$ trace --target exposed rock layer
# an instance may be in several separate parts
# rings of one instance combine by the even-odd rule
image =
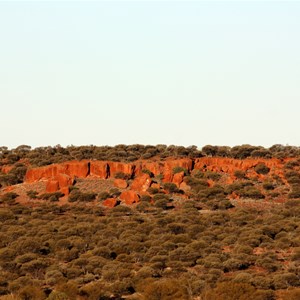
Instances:
[[[242,160],[229,158],[211,157],[203,157],[194,160],[189,158],[175,159],[168,159],[164,161],[140,161],[133,163],[126,163],[106,161],[73,161],[36,168],[28,170],[25,177],[25,182],[30,183],[40,181],[46,181],[47,192],[62,191],[68,195],[68,189],[73,183],[76,178],[81,178],[94,177],[104,179],[112,178],[121,172],[129,178],[134,178],[132,183],[130,189],[139,192],[144,192],[152,185],[151,173],[155,176],[161,175],[164,182],[172,182],[181,187],[185,173],[189,173],[194,170],[209,171],[221,173],[227,173],[229,182],[235,179],[234,173],[238,170],[247,172],[247,176],[254,177],[264,177],[256,173],[254,169],[257,164],[262,163],[270,168],[270,172],[284,178],[283,169],[283,165],[288,159],[283,160],[275,159],[246,159]],[[132,194],[124,196],[124,202],[137,202],[138,198]],[[124,181],[116,180],[115,185],[124,189],[128,186]]]

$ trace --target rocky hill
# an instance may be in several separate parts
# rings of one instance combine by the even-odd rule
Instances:
[[[158,193],[169,194],[174,194],[185,199],[199,200],[201,203],[201,198],[222,198],[232,200],[241,199],[240,204],[245,200],[257,200],[259,205],[264,202],[269,203],[284,202],[296,198],[300,195],[298,185],[300,181],[300,161],[296,158],[252,158],[238,159],[219,157],[202,157],[198,158],[175,158],[139,160],[130,163],[126,162],[121,162],[90,160],[72,161],[57,163],[41,167],[34,167],[27,165],[23,180],[15,185],[9,185],[2,188],[2,192],[26,189],[33,183],[43,183],[45,187],[38,192],[42,194],[60,193],[60,198],[66,199],[72,191],[80,192],[77,183],[79,181],[94,179],[94,185],[104,180],[113,181],[113,186],[121,192],[111,198],[107,189],[98,192],[107,192],[108,199],[103,199],[103,195],[100,200],[111,200],[100,202],[104,205],[112,206],[122,202],[129,204],[138,203],[143,196],[149,196],[149,202],[153,201],[153,195]],[[17,165],[5,165],[1,166],[2,177],[9,176],[21,167]],[[23,202],[26,197],[23,192]],[[27,197],[30,201],[30,193]]]
[[[71,300],[102,299],[165,299],[210,300],[214,299],[295,300],[300,298],[300,154],[298,148],[278,146],[268,149],[246,145],[231,148],[225,147],[206,146],[199,150],[194,147],[120,145],[115,148],[103,147],[47,147],[34,150],[25,145],[12,150],[2,147],[0,161],[0,300],[37,299],[67,299]]]

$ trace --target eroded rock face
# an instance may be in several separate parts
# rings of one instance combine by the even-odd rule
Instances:
[[[64,174],[60,174],[62,173],[58,174],[57,174],[56,178],[57,178],[59,185],[60,188],[68,187],[72,185],[73,185],[74,181],[73,177],[75,176],[71,176]]]
[[[167,160],[164,166],[163,175],[164,176],[163,179],[164,182],[172,182],[174,174],[174,170],[177,168],[181,168],[189,172],[192,170],[193,164],[193,160],[188,158],[183,158],[185,159],[171,160]]]
[[[58,191],[59,189],[59,184],[57,180],[49,180],[48,182],[47,180],[46,187],[46,193],[53,193]]]
[[[110,162],[108,163],[109,167],[109,171],[110,177],[114,177],[117,173],[122,173],[127,174],[130,176],[128,177],[133,177],[135,169],[135,165],[130,163],[114,162]]]
[[[75,161],[71,161],[73,162],[69,162],[60,164],[54,164],[47,166],[37,168],[29,169],[27,171],[25,177],[25,181],[29,183],[38,181],[42,180],[46,180],[51,178],[55,178],[58,174],[64,174],[69,176],[73,178],[77,177],[80,178],[85,178],[88,176],[89,172],[89,162],[87,161],[81,161],[79,162]]]
[[[227,184],[232,183],[237,179],[234,174],[237,170],[245,172],[248,178],[256,178],[263,181],[265,175],[255,173],[255,166],[261,163],[265,164],[270,170],[268,176],[275,174],[282,178],[285,182],[283,165],[288,159],[283,160],[277,159],[265,159],[261,158],[257,159],[248,158],[242,160],[238,159],[215,157],[202,157],[194,160],[189,158],[175,159],[170,158],[163,161],[138,161],[134,163],[123,163],[119,162],[86,160],[84,161],[73,161],[36,168],[28,170],[25,177],[25,182],[30,183],[38,181],[46,181],[46,192],[53,192],[60,191],[67,195],[76,178],[96,177],[102,179],[114,178],[117,173],[122,173],[127,174],[129,178],[134,178],[127,191],[123,191],[119,199],[128,204],[139,202],[139,195],[145,194],[150,186],[156,187],[148,173],[152,173],[155,176],[162,175],[162,182],[172,182],[185,191],[190,189],[184,182],[184,176],[193,170],[210,171],[228,175],[225,179]],[[122,179],[114,179],[114,185],[121,189],[128,189],[128,183]],[[215,185],[211,179],[210,186]],[[159,183],[156,188],[160,188]]]
[[[107,179],[109,176],[109,166],[107,162],[103,161],[91,161],[90,164],[90,175],[93,176],[98,177],[102,179]]]
[[[75,161],[71,161],[73,162],[64,163],[62,164],[63,172],[59,172],[68,175],[71,177],[85,178],[89,175],[90,171],[90,162],[86,161],[79,161],[81,162]]]
[[[135,191],[131,190],[126,190],[128,191],[123,191],[119,197],[121,201],[128,205],[130,205],[136,203],[140,201],[139,195]]]
[[[57,164],[53,164],[53,165],[36,168],[30,169],[27,170],[25,177],[25,182],[31,183],[34,182],[53,178],[57,175],[58,171],[58,166]]]
[[[243,171],[247,172],[247,176],[253,178],[264,178],[264,176],[256,173],[254,169],[256,165],[262,163],[266,165],[270,170],[271,174],[275,174],[279,176],[284,180],[283,166],[285,162],[283,162],[279,159],[274,158],[270,159],[265,159],[261,158],[255,159],[251,158],[243,159],[238,159],[215,157],[203,157],[195,160],[194,169],[198,169],[204,171],[210,171],[222,173],[226,173],[235,180],[234,171]]]
[[[178,188],[180,185],[183,182],[184,174],[185,176],[184,171],[181,171],[181,172],[174,174],[173,177],[172,182],[176,184]]]

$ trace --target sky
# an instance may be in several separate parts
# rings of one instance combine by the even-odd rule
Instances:
[[[130,1],[31,1],[0,1],[0,144],[13,148],[23,144],[34,147],[43,146],[141,144],[194,145],[201,147],[208,144],[233,146],[243,144],[260,145],[266,147],[276,144],[300,146],[300,2],[290,1]]]

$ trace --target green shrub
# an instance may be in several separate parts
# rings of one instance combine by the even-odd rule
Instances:
[[[53,202],[53,201],[56,202],[54,201],[59,201],[59,197],[60,198],[64,196],[64,194],[60,192],[55,192],[51,193],[46,193],[42,194],[37,198],[44,200],[49,200]]]
[[[95,200],[97,195],[96,193],[85,193],[78,190],[73,190],[69,195],[68,201],[71,202],[81,201],[84,202],[89,202]]]
[[[31,199],[35,199],[39,197],[37,197],[38,193],[39,192],[32,190],[28,190],[30,191],[27,191],[26,195],[27,193],[27,196]]]
[[[241,170],[238,170],[234,171],[234,176],[239,179],[245,179],[246,175],[245,171]]]
[[[214,181],[218,181],[222,176],[222,175],[216,172],[208,171],[207,171],[205,175],[207,176],[205,177]]]
[[[254,171],[255,169],[256,173],[265,175],[269,173],[270,169],[270,168],[265,165],[264,163],[259,163],[255,166]]]
[[[98,198],[101,202],[101,200],[105,200],[111,197],[111,194],[105,191],[103,192],[101,192],[98,196]]]
[[[153,195],[154,194],[155,194],[159,193],[159,189],[158,188],[150,187],[147,189],[147,192]]]
[[[184,175],[187,175],[188,174],[188,170],[182,167],[178,166],[177,166],[173,168],[172,173],[175,174],[179,173],[184,172]]]
[[[4,195],[2,195],[1,199],[5,201],[8,200],[12,200],[18,197],[19,195],[17,193],[13,192],[9,192],[5,193]]]
[[[203,296],[207,300],[244,300],[253,299],[253,295],[255,294],[255,288],[249,284],[245,283],[227,282],[222,282],[217,284],[216,288],[213,289],[208,291],[203,294]]]
[[[128,174],[122,172],[119,172],[115,173],[114,177],[117,179],[129,180],[131,177],[131,176],[132,175]]]
[[[276,189],[275,188],[275,187],[273,183],[269,182],[264,182],[263,184],[263,188],[268,191]]]
[[[291,192],[288,194],[288,198],[292,199],[299,198],[300,198],[300,187],[296,186],[294,187],[293,187]]]
[[[143,169],[142,172],[142,173],[147,174],[151,177],[154,177],[154,175],[151,171],[147,169]]]
[[[168,183],[170,182],[166,183],[163,186],[164,189],[166,190],[170,193],[179,193],[180,191],[180,189],[178,189],[177,185],[173,183]]]

